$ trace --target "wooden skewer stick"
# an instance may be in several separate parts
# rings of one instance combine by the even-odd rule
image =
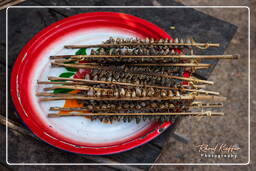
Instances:
[[[172,66],[183,67],[187,67],[188,70],[190,66],[191,67],[199,67],[196,69],[200,68],[199,69],[203,68],[207,68],[212,64],[196,63],[158,63],[160,64],[156,63],[145,63],[133,64],[129,64],[129,63],[125,65],[130,66],[163,66],[167,67]],[[64,60],[60,59],[62,60],[55,60],[54,63],[61,63],[73,61],[72,59],[68,60]],[[101,66],[103,66],[98,63],[86,63],[86,65]]]
[[[70,86],[64,85],[58,85],[60,86],[56,86],[44,88],[45,91],[59,89],[64,89],[62,88],[66,89],[70,89],[81,90],[88,90],[92,88],[95,90],[99,90],[112,91],[112,89],[98,88],[90,86],[84,86],[74,85]]]
[[[170,113],[74,113],[62,114],[52,113],[48,114],[48,117],[51,118],[61,117],[74,116],[146,116],[152,116],[167,115],[171,116],[169,115],[190,116],[209,116],[207,117],[214,116],[222,116],[225,114],[222,112],[215,112],[208,111],[204,112],[188,112]]]
[[[92,48],[103,47],[101,48],[110,47],[130,46],[128,47],[132,46],[145,45],[162,46],[184,46],[207,47],[218,47],[221,45],[217,43],[159,43],[161,42],[147,43],[140,42],[138,43],[128,43],[110,44],[103,44],[85,45],[68,45],[64,46],[65,48],[72,49],[88,48]]]
[[[76,82],[78,81],[74,82],[70,82],[60,81],[56,82],[46,81],[37,81],[38,84],[56,84],[71,85],[84,85],[87,83],[81,82]]]
[[[84,60],[87,58],[170,58],[187,59],[239,59],[240,57],[239,53],[234,55],[62,55],[50,56],[50,59],[70,58],[73,59]]]
[[[98,97],[81,95],[65,94],[60,94],[62,93],[57,94],[51,93],[36,93],[37,96],[49,96],[51,97],[44,98],[40,98],[40,101],[59,100],[112,100],[110,101],[117,100],[135,101],[142,100],[184,100],[206,100],[221,101],[225,101],[226,99],[226,97],[219,96],[205,95],[184,95],[180,96],[162,97]]]
[[[99,90],[112,91],[112,89],[95,88],[90,86],[80,86],[74,85],[76,86],[72,86],[58,85],[60,86],[56,86],[44,88],[45,92],[46,91],[57,89],[62,89],[62,88],[66,89],[83,90],[87,90],[91,89],[91,88],[95,90]],[[219,95],[220,93],[218,92],[202,90],[193,89],[179,88],[173,88],[169,87],[169,88],[167,87],[161,88],[157,86],[145,86],[143,87],[148,87],[164,89],[177,90],[193,92],[196,92],[206,94]]]
[[[193,85],[195,88],[200,89],[205,89],[206,87],[206,85],[200,85],[198,84],[196,85],[197,84]],[[182,87],[186,88],[187,87],[192,87],[189,85],[182,85]]]
[[[223,103],[214,103],[216,104],[208,103],[194,102],[188,106],[190,107],[188,108],[214,108],[223,107]]]
[[[196,82],[200,83],[209,84],[213,85],[214,83],[215,82],[203,80],[191,78],[182,77],[169,75],[163,74],[145,73],[141,73],[135,72],[125,71],[136,75],[143,75],[154,76],[166,78],[172,79],[176,79],[188,81]],[[121,71],[117,69],[113,69],[109,67],[102,67],[90,65],[82,64],[72,64],[56,63],[52,62],[52,65],[55,66],[69,67],[73,68],[90,69],[99,69],[109,71],[114,71],[119,72]]]
[[[167,67],[171,66],[184,67],[184,71],[187,71],[194,72],[195,70],[208,69],[211,64],[198,64],[192,63],[194,64],[188,63],[183,63],[177,64],[179,63],[174,64],[170,63],[163,63],[159,64],[151,63],[142,63],[140,64],[125,64],[128,66],[163,66]],[[69,62],[69,60],[65,61],[67,60],[55,60],[54,63],[62,63]],[[103,66],[98,63],[86,63],[86,65],[101,66]],[[172,71],[170,72],[176,72],[179,70],[177,69]]]
[[[164,66],[168,67],[170,66],[185,67],[207,67],[207,68],[212,64],[208,64],[198,63],[199,64],[193,63],[158,63],[160,64],[156,63],[141,63],[137,64],[128,64],[126,65],[133,66]]]
[[[66,78],[52,77],[47,78],[50,80],[61,80],[76,81],[80,81],[88,83],[95,83],[112,84],[128,86],[143,87],[155,88],[164,89],[178,90],[185,91],[195,92],[208,94],[219,95],[220,93],[218,92],[202,90],[192,89],[180,88],[176,88],[161,86],[146,85],[138,84],[127,83],[117,82],[100,81],[90,80],[82,79]],[[76,84],[76,82],[72,83],[75,84]],[[53,83],[55,82],[50,82]],[[60,87],[59,85],[58,87]],[[72,89],[71,87],[70,89]]]
[[[148,66],[164,66],[168,67],[169,66],[173,66],[184,67],[184,71],[187,71],[194,72],[195,70],[208,69],[211,64],[189,64],[191,63],[183,64],[184,63],[179,64],[175,64],[163,63],[159,64],[149,63],[143,63],[142,65],[138,64],[127,64],[125,65],[132,66],[145,66],[143,65]],[[86,65],[103,66],[98,64],[100,63],[86,63]],[[65,60],[55,60],[54,63],[61,63],[66,62]],[[179,70],[177,69],[172,71],[170,72],[176,72]],[[69,62],[69,61],[70,60],[66,61]]]
[[[98,82],[94,80],[85,80],[89,82],[81,82],[77,81],[69,80],[70,81],[68,82],[60,81],[56,82],[46,81],[37,81],[38,84],[55,84],[72,85],[76,84],[79,85],[84,85],[88,83],[88,84],[92,83],[93,84],[118,84],[120,83],[120,85],[124,84],[126,85],[126,83],[119,82],[112,82],[102,81]],[[197,89],[203,89],[207,87],[204,85],[192,85]],[[136,86],[142,87],[145,85],[135,84],[133,85]],[[182,85],[183,88],[191,87],[189,85]],[[160,86],[159,87],[159,88],[163,88],[164,90],[164,87]],[[166,87],[166,89],[170,88],[171,87]],[[129,86],[130,83],[128,83],[127,86]],[[55,78],[60,78],[58,77],[52,77]],[[71,78],[69,79],[74,79],[72,78]],[[72,81],[73,82],[69,82],[71,81]]]
[[[53,62],[60,63],[70,62],[77,61],[83,61],[81,59],[77,58],[71,58],[67,59],[58,59]]]
[[[50,110],[53,111],[87,111],[87,112],[91,110],[85,107],[50,107]],[[187,106],[190,108],[214,108],[223,107],[223,104],[221,103],[212,104],[206,103],[202,103],[198,104],[194,104]],[[175,108],[174,104],[173,107],[167,107],[163,108],[157,107],[156,108],[150,107],[146,107],[140,108],[144,110],[153,109],[168,109]],[[98,111],[107,110],[107,111],[112,110],[118,110],[118,109],[106,108],[107,109],[96,108],[92,109],[94,111]],[[132,110],[135,108],[123,108],[125,109],[120,109],[121,110]],[[135,109],[138,110],[140,109]]]

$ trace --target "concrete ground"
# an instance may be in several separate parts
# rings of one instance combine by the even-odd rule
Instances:
[[[220,162],[224,163],[231,162],[247,163],[249,159],[248,156],[248,19],[248,9],[244,8],[240,9],[202,9],[197,9],[197,10],[238,26],[238,30],[226,51],[225,54],[241,54],[241,59],[234,61],[224,60],[220,61],[214,70],[209,79],[215,82],[215,86],[209,87],[209,89],[221,92],[221,94],[227,97],[223,111],[225,112],[225,116],[217,118],[204,118],[200,120],[196,118],[187,118],[183,120],[177,130],[177,131],[190,139],[190,143],[186,144],[178,143],[170,138],[165,150],[164,149],[161,156],[158,160],[159,163],[185,163],[189,162],[193,163],[204,162],[214,163]],[[251,116],[251,160],[249,166],[180,166],[170,167],[168,166],[168,170],[232,170],[252,170],[256,169],[255,160],[256,153],[255,148],[255,139],[256,137],[254,133],[256,119],[255,112],[256,99],[254,98],[256,93],[254,89],[256,76],[253,72],[256,66],[256,58],[252,55],[256,53],[255,48],[256,28],[255,21],[256,21],[254,8],[256,7],[256,2],[252,1],[251,3],[244,1],[218,1],[210,2],[206,0],[196,0],[194,1],[180,0],[178,1],[186,5],[246,5],[251,7],[251,58],[250,62],[251,72]],[[238,153],[238,159],[227,159],[223,158],[217,159],[209,159],[200,157],[200,154],[195,146],[203,143],[211,145],[221,144],[235,145],[242,149]],[[167,167],[161,166],[156,166],[151,170],[166,170]]]

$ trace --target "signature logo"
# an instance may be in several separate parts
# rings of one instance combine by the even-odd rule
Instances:
[[[206,144],[200,144],[195,146],[198,151],[201,155],[201,157],[210,158],[237,158],[237,153],[240,149],[237,145],[219,144],[212,145]]]
[[[232,153],[240,150],[240,148],[235,146],[235,145],[219,144],[214,145],[216,146],[211,146],[207,144],[203,144],[195,146],[197,147],[199,152],[203,152],[205,153],[209,152],[214,153],[218,152],[221,153]]]

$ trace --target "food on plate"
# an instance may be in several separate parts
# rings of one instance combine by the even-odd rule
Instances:
[[[205,90],[206,86],[215,84],[211,81],[203,80],[197,77],[196,72],[210,67],[211,65],[201,60],[216,59],[237,59],[240,55],[194,55],[194,49],[196,48],[201,50],[219,47],[218,43],[197,43],[192,38],[184,39],[180,38],[172,39],[159,39],[147,38],[143,39],[133,38],[113,38],[111,37],[101,44],[89,45],[66,45],[65,48],[74,49],[79,49],[75,55],[59,55],[50,57],[52,67],[64,67],[75,71],[81,73],[79,78],[61,77],[48,77],[48,81],[38,81],[38,84],[46,84],[51,86],[44,88],[44,92],[37,92],[40,101],[65,100],[71,100],[76,101],[77,105],[73,106],[51,106],[50,111],[58,113],[49,113],[47,117],[51,118],[73,116],[86,116],[92,120],[98,119],[105,122],[121,121],[128,122],[135,120],[137,124],[141,121],[149,120],[161,122],[174,121],[177,117],[190,116],[221,116],[225,113],[214,110],[224,105],[221,102],[227,98],[220,96],[220,92]],[[204,110],[209,108],[213,110]],[[85,54],[89,51],[89,55]]]

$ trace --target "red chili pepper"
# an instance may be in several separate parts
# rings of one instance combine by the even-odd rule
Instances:
[[[183,77],[187,77],[186,78],[190,77],[190,72],[186,71],[184,72],[183,73]],[[183,80],[182,85],[188,85],[188,81],[184,81]]]

